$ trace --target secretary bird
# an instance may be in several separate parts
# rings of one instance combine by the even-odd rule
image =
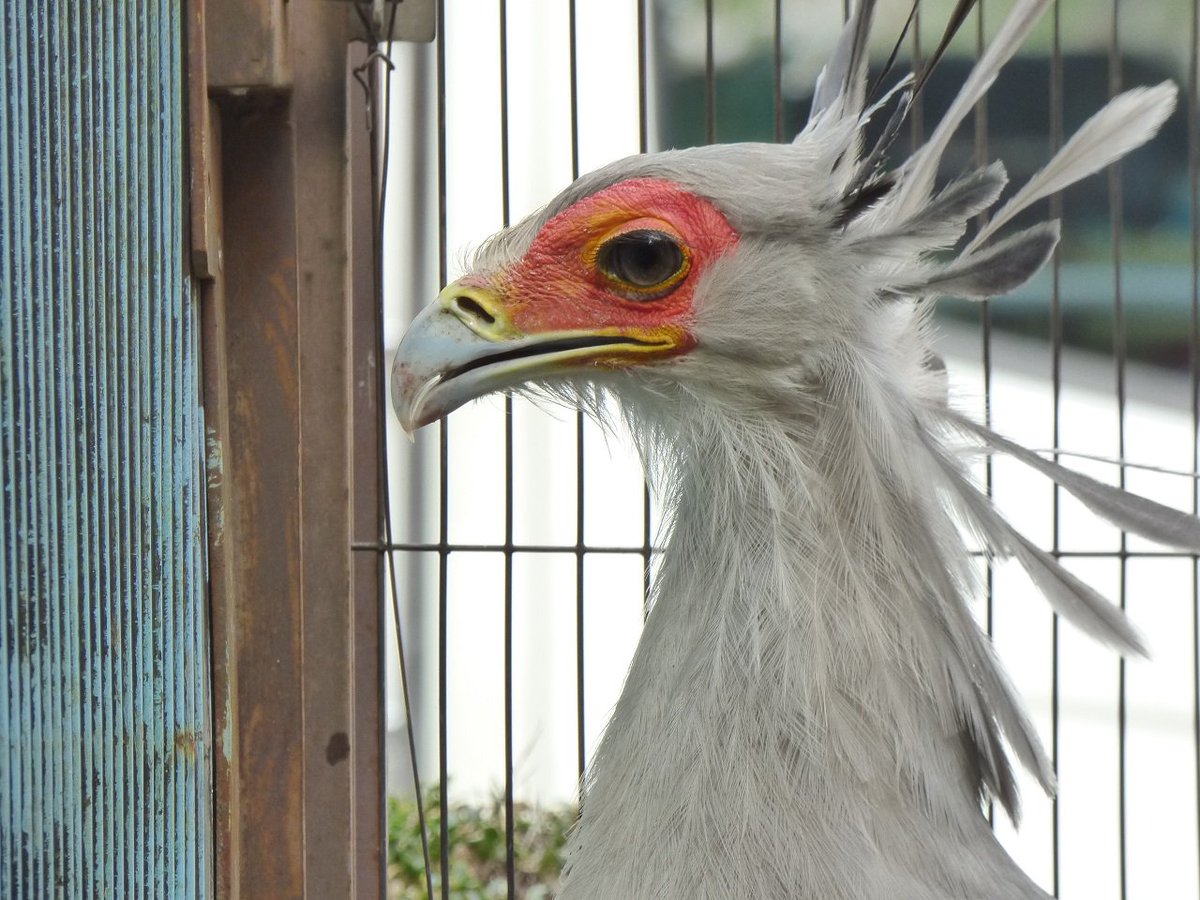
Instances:
[[[1200,550],[1200,520],[1072,472],[1002,437],[948,405],[944,372],[931,351],[930,308],[937,295],[982,298],[1012,291],[1042,267],[1059,239],[1056,221],[1001,236],[1003,227],[1030,205],[1115,161],[1150,138],[1175,106],[1174,85],[1128,90],[1095,114],[1030,181],[999,206],[1006,171],[998,161],[934,187],[948,140],[1028,34],[1050,0],[1018,0],[928,141],[898,166],[887,157],[929,66],[884,93],[867,89],[867,44],[874,2],[862,0],[818,81],[809,122],[792,143],[716,145],[635,156],[582,176],[540,211],[482,245],[466,273],[419,314],[401,343],[392,373],[393,403],[408,432],[489,391],[517,390],[574,404],[599,417],[614,397],[667,511],[668,537],[652,605],[619,702],[588,770],[561,893],[562,898],[768,898],[945,900],[1046,898],[995,839],[982,806],[993,799],[1016,821],[1019,803],[1010,753],[1051,793],[1053,768],[966,602],[977,588],[964,531],[995,557],[1018,559],[1058,614],[1125,655],[1145,650],[1123,613],[1012,527],[966,474],[965,459],[981,452],[1007,454],[1043,473],[1115,525],[1179,549]],[[959,2],[933,61],[937,60],[973,3]],[[873,116],[886,124],[869,147],[865,128]],[[967,221],[992,211],[968,240]]]

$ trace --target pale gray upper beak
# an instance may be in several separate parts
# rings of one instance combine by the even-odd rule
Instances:
[[[512,325],[501,303],[488,290],[456,282],[446,286],[437,299],[418,314],[400,343],[391,371],[392,403],[402,426],[408,434],[449,413],[473,398],[521,384],[535,377],[560,373],[588,364],[618,365],[622,360],[643,359],[673,350],[673,335],[659,331],[612,328],[555,332],[526,336]]]
[[[451,310],[436,300],[423,309],[413,321],[401,342],[394,360],[391,374],[392,404],[403,428],[409,433],[447,414],[471,399],[520,381],[521,377],[501,378],[496,366],[487,365],[488,356],[506,357],[507,344],[498,344],[475,333]]]
[[[403,428],[409,434],[479,396],[519,385],[536,376],[560,372],[603,351],[624,347],[639,349],[650,345],[635,338],[613,335],[563,332],[529,337],[485,337],[467,324],[471,317],[455,304],[446,304],[439,298],[416,317],[399,345],[391,373],[392,403]]]

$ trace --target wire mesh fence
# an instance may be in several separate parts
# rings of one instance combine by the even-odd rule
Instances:
[[[455,413],[408,444],[393,421],[385,422],[391,535],[359,547],[395,565],[393,601],[406,649],[411,731],[397,690],[389,700],[389,786],[398,795],[414,793],[412,770],[434,786],[432,888],[448,898],[456,889],[455,804],[496,805],[496,896],[524,896],[539,882],[518,852],[528,804],[567,808],[616,696],[650,596],[659,516],[633,455],[578,413],[538,409],[523,399],[495,398]],[[948,175],[974,162],[1002,158],[1018,182],[1051,154],[1084,118],[1122,88],[1174,77],[1184,91],[1181,107],[1155,144],[1041,209],[1064,220],[1065,242],[1044,274],[1015,296],[975,306],[943,304],[942,343],[958,403],[1027,445],[1129,460],[1187,473],[1197,469],[1200,246],[1197,5],[1166,2],[1151,10],[1113,1],[1109,5],[1057,3],[948,154]],[[434,47],[393,46],[385,223],[385,345],[391,354],[408,319],[462,269],[458,253],[539,207],[577,175],[625,154],[717,140],[786,139],[799,128],[820,60],[826,59],[846,11],[840,2],[682,0],[620,4],[499,0],[492,5],[441,3]],[[1062,897],[1196,896],[1200,891],[1197,569],[1194,557],[1163,551],[1101,524],[1055,487],[998,462],[980,463],[978,475],[1010,518],[1131,613],[1150,640],[1154,659],[1126,663],[1058,624],[1018,574],[988,567],[978,614],[1030,708],[1059,773],[1059,796],[1043,799],[1032,779],[1022,783],[1026,814],[1019,832],[1000,815],[993,820],[1011,854],[1049,891]],[[1009,6],[984,0],[957,40],[911,127],[919,143]],[[1062,461],[1180,508],[1197,509],[1195,480],[1165,471],[1136,470],[1063,454]],[[923,1],[905,48],[916,66],[954,4]],[[876,28],[884,56],[908,13],[907,4],[885,5]]]

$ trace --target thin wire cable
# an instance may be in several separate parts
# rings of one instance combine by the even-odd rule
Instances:
[[[576,494],[575,593],[576,635],[577,771],[579,787],[579,801],[582,802],[582,787],[586,764],[585,702],[585,637],[584,633],[585,559],[585,424],[583,411],[578,409],[575,413],[576,452]],[[571,161],[572,181],[580,175],[579,149],[579,116],[578,93],[577,17],[576,0],[569,0],[568,16]]]
[[[1192,470],[1200,470],[1200,83],[1200,3],[1193,3],[1190,36],[1187,117],[1187,129],[1191,265],[1192,269],[1189,357],[1188,361],[1192,425]],[[1200,876],[1200,557],[1193,557],[1192,568],[1192,719],[1196,800],[1197,834],[1196,862]],[[1193,485],[1193,513],[1200,513],[1200,491]]]
[[[648,97],[648,0],[637,0],[638,103],[639,107],[639,153],[647,153],[649,146]]]
[[[389,543],[377,541],[356,541],[351,544],[351,550],[365,552],[410,551],[447,552],[480,552],[503,553],[508,546],[512,547],[514,553],[548,553],[571,554],[580,546],[575,543],[551,544],[461,543],[453,544],[439,541],[423,542],[399,542]],[[585,545],[581,548],[587,554],[642,554],[645,549],[644,544],[630,545]],[[661,547],[652,544],[651,553],[660,553]]]
[[[449,553],[448,530],[448,461],[449,421],[444,416],[439,423],[439,492],[438,673],[439,822],[441,894],[443,900],[450,900],[449,866],[448,716],[447,641],[448,609],[448,571]],[[445,0],[436,0],[436,64],[438,183],[438,237],[439,285],[446,284],[448,271],[446,130],[446,73]]]
[[[389,174],[391,89],[389,81],[385,90],[379,90],[394,68],[387,54],[379,50],[379,41],[371,23],[356,2],[355,8],[367,29],[372,41],[366,65],[371,66],[367,96],[368,116],[367,122],[372,196],[372,224],[377,375],[377,489],[381,499],[380,538],[387,544],[393,543],[386,435],[386,377],[382,363],[384,356],[383,244],[384,238],[384,222]],[[406,729],[421,841],[427,897],[432,900],[433,892],[428,832],[415,738],[394,553],[385,553],[388,582],[390,588]],[[374,129],[374,99],[383,96],[381,116],[382,138],[377,142]],[[386,35],[386,46],[390,48],[394,32],[394,6]],[[382,555],[379,559],[379,575],[383,575],[385,560]],[[386,883],[386,855],[383,876]]]
[[[908,116],[910,124],[910,135],[911,145],[914,152],[924,141],[924,116],[925,96],[924,92],[920,92],[914,98]],[[912,59],[910,68],[911,72],[922,72],[924,65],[920,35],[921,31],[921,11],[919,1],[914,8],[911,29]]]
[[[782,0],[774,0],[773,46],[773,88],[774,105],[773,109],[774,127],[774,137],[776,142],[782,142],[784,138],[784,112],[782,82]]]
[[[639,152],[644,154],[649,151],[648,32],[647,0],[638,0],[637,32],[638,36],[638,85],[639,107]],[[643,617],[648,616],[651,594],[651,561],[652,553],[651,496],[648,482],[643,482],[642,517],[643,542],[641,549],[643,564]],[[711,71],[711,0],[707,0],[709,13],[708,40],[710,56],[707,66]]]
[[[705,0],[705,137],[706,143],[711,144],[715,142],[715,96],[714,27],[714,11],[713,0]]]
[[[505,394],[504,419],[505,501],[504,514],[505,542],[503,554],[504,568],[504,746],[505,772],[504,809],[505,829],[505,867],[508,900],[516,899],[513,721],[513,520],[514,516],[513,451],[513,400],[511,394]],[[510,180],[507,31],[507,0],[498,0],[499,22],[499,41],[500,141],[502,228],[510,225],[511,207]]]
[[[1050,322],[1052,354],[1052,445],[1057,449],[1061,442],[1062,371],[1062,334],[1061,285],[1062,263],[1061,247],[1056,246],[1051,259],[1051,309]],[[1050,157],[1057,152],[1063,141],[1063,65],[1061,39],[1060,4],[1055,0],[1052,11],[1052,48],[1049,92],[1050,102]],[[1051,611],[1051,765],[1056,778],[1059,770],[1060,735],[1059,616]],[[1051,797],[1052,841],[1052,895],[1058,898],[1061,888],[1061,797],[1056,790]],[[1061,559],[1061,492],[1057,483],[1052,482],[1052,556]],[[1063,199],[1061,191],[1050,196],[1050,218],[1061,221],[1063,217]],[[1052,457],[1057,464],[1061,457],[1056,449]]]
[[[438,542],[424,543],[400,543],[389,545],[377,542],[359,541],[351,544],[351,549],[358,552],[382,552],[390,550],[399,551],[439,553],[504,553],[506,544],[442,544]],[[1073,551],[1063,550],[1058,554],[1064,558],[1155,559],[1191,559],[1197,555],[1187,551],[1085,550]],[[554,554],[572,554],[576,549],[576,544],[538,545],[513,544],[513,553]],[[617,554],[640,555],[645,552],[644,546],[585,546],[584,552],[588,554]],[[651,554],[661,553],[662,548],[653,545],[650,550]],[[981,557],[983,551],[973,551],[971,555]]]
[[[1125,366],[1126,358],[1126,327],[1121,283],[1122,267],[1123,198],[1121,184],[1122,165],[1117,161],[1108,169],[1108,190],[1110,206],[1113,274],[1114,345],[1118,428],[1118,458],[1125,458],[1126,392]],[[1119,869],[1120,897],[1124,900],[1128,897],[1127,782],[1127,721],[1126,661],[1122,656],[1118,661],[1118,749]],[[1121,90],[1119,16],[1120,1],[1113,0],[1108,47],[1109,95],[1114,98]],[[1127,608],[1128,569],[1126,552],[1128,535],[1122,531],[1120,537],[1120,556],[1119,605],[1122,610]],[[1126,485],[1126,470],[1122,465],[1119,469],[1119,485],[1123,490]]]
[[[985,298],[979,303],[981,338],[981,362],[983,369],[984,422],[990,428],[992,424],[991,408],[992,390],[992,322],[990,301]],[[981,166],[988,164],[988,118],[987,93],[977,101],[974,112],[974,148],[976,165]],[[985,630],[990,639],[994,634],[994,568],[991,560],[985,557]],[[979,0],[976,9],[976,56],[981,57],[984,51],[985,26],[984,1]],[[994,497],[994,476],[993,459],[989,454],[984,461],[985,492],[988,498]],[[995,801],[989,798],[987,814],[989,824],[995,828]],[[984,213],[977,218],[981,226],[984,220]]]

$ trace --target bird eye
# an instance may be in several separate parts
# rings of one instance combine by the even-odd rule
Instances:
[[[686,274],[687,258],[682,249],[673,237],[663,232],[648,230],[638,230],[622,234],[603,244],[597,256],[597,266],[605,275],[633,293],[635,299],[651,299],[660,296],[675,285]]]

